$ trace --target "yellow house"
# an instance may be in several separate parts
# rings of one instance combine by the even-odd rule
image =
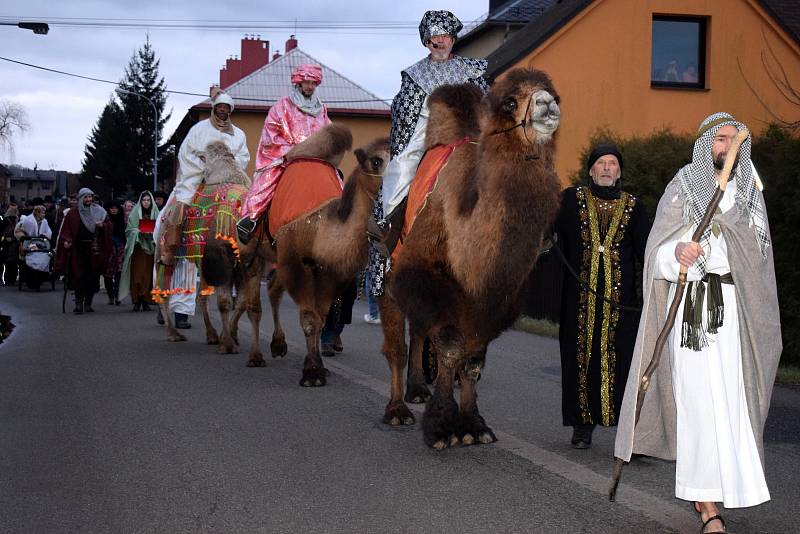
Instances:
[[[292,48],[284,55],[275,54],[270,62],[235,81],[230,81],[230,73],[223,69],[220,73],[223,90],[234,99],[235,108],[231,118],[234,124],[245,132],[251,159],[246,171],[251,177],[254,169],[255,158],[265,119],[270,108],[281,98],[288,95],[292,89],[290,81],[291,72],[299,65],[309,63],[320,65],[323,72],[323,81],[316,92],[328,107],[328,115],[333,122],[349,127],[353,135],[353,149],[363,146],[377,138],[389,136],[390,122],[390,106],[378,97],[296,47],[296,41],[293,37],[287,43],[287,49],[293,44]],[[175,146],[174,155],[193,124],[209,117],[211,110],[210,99],[205,100],[191,107],[167,144]],[[346,177],[355,167],[356,161],[351,151],[346,155],[341,164],[341,168]],[[243,40],[243,53],[246,45],[255,40]]]
[[[728,111],[757,134],[771,122],[793,123],[800,119],[800,5],[797,0],[561,0],[533,19],[487,56],[490,76],[496,78],[516,67],[536,68],[549,73],[561,97],[562,123],[560,128],[556,166],[563,183],[578,168],[580,151],[586,146],[590,135],[599,127],[606,127],[623,136],[644,135],[665,127],[677,132],[694,132],[703,118],[716,111]]]

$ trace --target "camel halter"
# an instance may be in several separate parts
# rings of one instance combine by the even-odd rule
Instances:
[[[519,127],[523,128],[524,135],[526,140],[531,145],[531,139],[528,132],[529,129],[525,126],[533,98],[533,93],[531,93],[530,97],[529,97],[525,112],[522,119],[517,123],[510,127],[505,129],[493,132],[489,136],[493,136],[509,132]],[[528,154],[523,158],[527,161],[537,160],[541,158],[534,154]]]

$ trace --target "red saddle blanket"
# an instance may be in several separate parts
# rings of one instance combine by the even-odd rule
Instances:
[[[392,253],[392,259],[397,260],[403,244],[417,217],[425,206],[428,197],[434,190],[440,173],[456,149],[470,142],[470,138],[464,138],[456,142],[445,145],[437,145],[427,150],[419,164],[409,190],[403,226],[400,239]]]
[[[342,182],[335,167],[328,162],[320,159],[302,158],[290,162],[285,169],[282,174],[269,208],[269,229],[272,236],[277,237],[279,230],[287,224],[314,211],[324,204],[332,199],[341,197],[343,189]]]

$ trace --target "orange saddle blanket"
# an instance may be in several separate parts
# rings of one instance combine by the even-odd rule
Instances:
[[[435,146],[427,150],[419,164],[409,190],[403,226],[400,239],[392,253],[392,259],[396,260],[399,255],[402,245],[411,229],[417,217],[425,205],[427,199],[437,183],[439,175],[456,149],[457,148],[470,142],[470,138],[465,138],[451,144]]]
[[[332,199],[341,197],[343,189],[342,182],[335,167],[328,162],[323,160],[310,158],[304,158],[291,161],[282,174],[269,208],[269,228],[271,236],[276,237],[279,230],[287,224],[314,211],[328,201]]]

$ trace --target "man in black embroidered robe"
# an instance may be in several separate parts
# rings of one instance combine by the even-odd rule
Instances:
[[[618,418],[634,345],[640,314],[617,306],[637,307],[635,262],[642,264],[650,223],[640,200],[633,195],[621,190],[622,155],[613,144],[601,144],[591,152],[588,163],[589,185],[567,188],[563,193],[560,211],[555,224],[558,245],[580,282],[570,272],[565,272],[562,294],[559,337],[562,369],[562,403],[563,425],[573,427],[572,446],[581,449],[589,448],[595,425],[615,426]]]

